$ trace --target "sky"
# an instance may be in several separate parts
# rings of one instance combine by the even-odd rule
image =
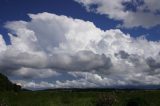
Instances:
[[[159,88],[160,80],[160,35],[160,0],[81,0],[40,0],[36,1],[30,0],[0,0],[0,72],[8,76],[11,81],[20,85],[24,88],[33,89],[62,88],[121,88],[125,87],[148,88]]]

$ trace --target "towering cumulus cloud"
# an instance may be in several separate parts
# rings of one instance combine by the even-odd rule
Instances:
[[[129,34],[125,34],[118,29],[110,30],[105,31],[98,28],[91,22],[78,19],[74,19],[70,17],[64,16],[59,16],[55,14],[48,13],[44,13],[34,14],[28,14],[31,19],[29,22],[23,21],[19,21],[7,22],[4,27],[10,30],[9,34],[11,41],[11,45],[6,45],[2,37],[0,35],[0,68],[1,72],[11,77],[12,75],[11,80],[20,84],[24,87],[31,88],[35,87],[39,88],[56,87],[104,87],[127,86],[155,86],[160,84],[160,42],[149,41],[144,38],[132,38]],[[64,73],[71,77],[72,75],[72,79],[63,78]],[[36,79],[36,82],[27,79]],[[58,77],[57,81],[55,78]]]

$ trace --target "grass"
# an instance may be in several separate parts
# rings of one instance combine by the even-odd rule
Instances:
[[[0,106],[160,106],[160,92],[159,90],[143,91],[142,90],[132,91],[119,90],[117,91],[107,91],[103,92],[99,91],[78,91],[80,92],[72,91],[31,91],[13,92],[0,92]]]

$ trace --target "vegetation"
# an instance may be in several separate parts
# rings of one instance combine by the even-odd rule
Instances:
[[[158,90],[123,90],[103,89],[57,89],[53,90],[37,91],[22,91],[19,86],[16,85],[11,83],[8,79],[8,78],[3,75],[0,74],[0,106],[160,106],[160,91]]]
[[[21,90],[21,86],[14,84],[10,81],[9,80],[7,77],[0,73],[0,91],[20,91]]]
[[[0,92],[0,106],[160,106],[160,91],[156,90],[152,91],[123,91],[119,90],[121,91],[111,91],[105,92],[97,91],[99,92],[91,91],[86,92],[82,91],[80,92],[68,91],[31,91],[11,92]]]

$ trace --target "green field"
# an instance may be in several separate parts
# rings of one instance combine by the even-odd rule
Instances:
[[[11,92],[0,92],[0,106],[160,106],[160,92],[159,90],[145,91],[144,90],[130,91],[121,90],[115,91],[116,90],[112,91],[107,91],[103,92],[99,91],[74,91],[31,91]]]

